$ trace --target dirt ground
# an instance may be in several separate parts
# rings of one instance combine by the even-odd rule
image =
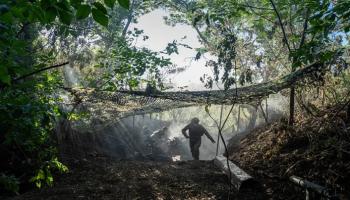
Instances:
[[[239,193],[233,190],[229,195],[228,178],[214,165],[212,161],[191,161],[169,162],[139,161],[115,161],[104,158],[95,158],[91,159],[76,160],[70,163],[70,172],[57,178],[53,187],[49,187],[25,193],[12,199],[16,200],[29,199],[47,199],[52,200],[57,199],[63,199],[67,200],[72,199],[150,199],[206,199],[264,199],[262,195],[253,191]]]
[[[249,185],[245,191],[229,190],[228,177],[217,168],[212,161],[190,161],[168,162],[144,161],[117,160],[95,155],[82,159],[67,158],[62,161],[69,166],[70,172],[56,177],[54,186],[28,192],[10,199],[18,200],[29,199],[47,199],[51,200],[58,199],[151,199],[238,199],[242,200],[259,199],[284,199],[292,200],[305,198],[305,189],[300,188],[289,181],[290,176],[295,175],[327,187],[332,195],[336,194],[343,199],[349,199],[350,161],[350,139],[349,135],[350,127],[343,119],[335,115],[327,114],[332,112],[328,111],[325,115],[300,121],[297,126],[292,129],[283,123],[275,123],[255,130],[241,138],[230,148],[229,157],[236,164],[255,178],[255,184]]]

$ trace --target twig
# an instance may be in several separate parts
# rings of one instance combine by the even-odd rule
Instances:
[[[345,107],[350,105],[350,97],[346,102],[341,108],[336,111],[331,120],[333,121],[336,116],[343,110],[345,109]],[[350,91],[349,91],[346,96],[345,99],[349,97],[350,93]]]
[[[247,7],[252,9],[265,10],[273,10],[273,9],[265,7],[258,7],[247,4],[243,4],[237,3],[238,6],[243,7]]]
[[[300,160],[296,162],[289,167],[288,168],[284,173],[285,176],[288,172],[289,172],[295,167],[302,162],[304,162],[304,160]]]

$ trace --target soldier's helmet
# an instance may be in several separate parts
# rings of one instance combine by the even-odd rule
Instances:
[[[195,117],[190,121],[193,123],[198,124],[199,123],[199,119],[196,117]]]
[[[164,131],[168,131],[168,127],[166,126],[165,126],[161,129]]]

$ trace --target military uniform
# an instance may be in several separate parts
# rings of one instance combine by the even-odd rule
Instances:
[[[212,138],[208,132],[203,126],[199,124],[199,120],[196,118],[194,118],[191,122],[191,123],[184,127],[182,130],[183,135],[187,138],[189,138],[190,147],[193,159],[195,160],[199,160],[199,148],[201,144],[201,138],[204,133],[214,144],[215,142],[213,138]],[[188,136],[186,133],[188,129]]]

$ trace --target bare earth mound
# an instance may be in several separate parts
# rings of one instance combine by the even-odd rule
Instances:
[[[239,143],[233,144],[230,148],[230,159],[259,180],[268,196],[274,199],[301,199],[305,198],[305,191],[291,183],[288,179],[291,175],[295,175],[323,186],[329,188],[333,194],[338,194],[346,199],[349,199],[350,183],[350,131],[346,116],[339,112],[333,109],[322,113],[320,116],[307,119],[300,120],[294,129],[291,129],[284,123],[273,124],[266,127],[254,130],[252,133],[241,139]]]

